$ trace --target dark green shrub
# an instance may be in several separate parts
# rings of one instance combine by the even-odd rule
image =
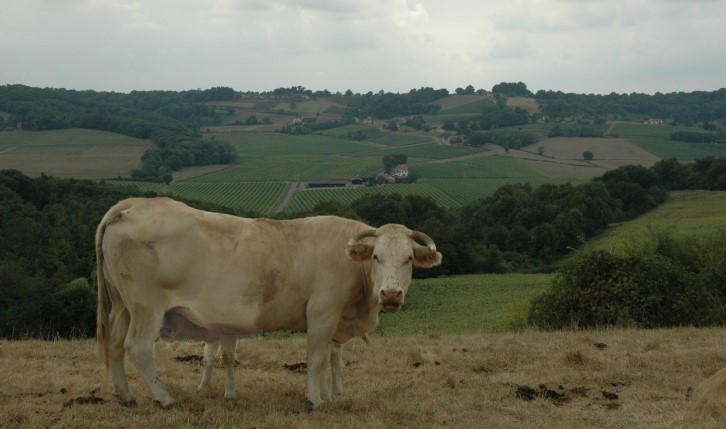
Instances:
[[[626,255],[617,255],[601,251],[581,254],[563,264],[549,292],[534,301],[529,316],[529,323],[544,328],[623,326],[635,326],[648,328],[687,325],[697,326],[723,324],[726,320],[726,233],[696,240],[675,239],[667,232],[653,231],[650,240],[629,247]]]

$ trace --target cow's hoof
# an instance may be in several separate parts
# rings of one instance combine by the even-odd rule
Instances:
[[[162,401],[158,400],[155,400],[154,403],[159,407],[163,409],[169,409],[173,407],[177,404],[177,401],[172,398],[169,398]]]
[[[237,396],[236,397],[236,392],[232,393],[225,393],[224,395],[224,399],[229,400],[235,400]]]
[[[317,409],[325,403],[325,402],[320,399],[315,400],[317,401],[310,400],[309,397],[307,403],[309,411],[313,411],[313,410]]]
[[[130,396],[125,396],[115,393],[114,392],[113,396],[118,399],[119,402],[122,406],[131,408],[132,407],[136,407],[137,403],[134,397],[129,395]]]

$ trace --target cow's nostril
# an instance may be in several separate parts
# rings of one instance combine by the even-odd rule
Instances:
[[[387,300],[399,299],[403,296],[403,291],[401,290],[396,290],[392,291],[382,290],[380,295],[382,299]]]

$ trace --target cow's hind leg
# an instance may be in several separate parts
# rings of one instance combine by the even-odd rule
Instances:
[[[171,406],[176,402],[169,394],[161,382],[153,360],[153,347],[162,325],[164,313],[164,306],[153,308],[137,302],[130,310],[131,316],[129,330],[125,343],[125,348],[147,386],[150,390],[155,401],[165,408]]]
[[[130,317],[129,313],[119,300],[112,308],[109,317],[110,330],[109,347],[109,372],[112,383],[113,395],[119,398],[121,403],[128,406],[135,405],[136,401],[131,393],[128,385],[124,367],[124,355],[125,353],[124,344],[129,328]]]
[[[331,348],[331,352],[330,357],[332,381],[332,396],[334,398],[342,394],[343,387],[342,386],[342,345],[333,341]]]
[[[222,360],[226,374],[225,391],[224,397],[227,399],[236,399],[236,386],[234,376],[236,338],[235,336],[224,335],[220,338],[222,355]]]

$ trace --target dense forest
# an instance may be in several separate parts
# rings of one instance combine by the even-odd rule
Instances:
[[[652,167],[625,166],[582,185],[543,185],[534,189],[526,184],[512,184],[501,187],[491,196],[456,210],[441,208],[431,197],[412,195],[367,195],[346,206],[331,202],[319,204],[311,213],[295,213],[294,217],[317,214],[334,214],[363,220],[374,226],[395,222],[428,232],[446,256],[443,265],[432,270],[416,272],[417,276],[473,273],[554,270],[558,261],[589,238],[599,233],[612,221],[629,219],[655,207],[666,199],[668,189],[726,189],[726,158],[708,157],[689,164],[681,164],[673,160],[660,161]],[[95,295],[94,282],[95,258],[93,240],[95,228],[106,210],[118,200],[141,193],[135,188],[89,181],[46,177],[30,178],[15,170],[0,171],[0,288],[0,337],[89,335],[94,327]],[[231,212],[221,207],[191,202],[197,208]],[[235,213],[247,217],[251,213]]]

